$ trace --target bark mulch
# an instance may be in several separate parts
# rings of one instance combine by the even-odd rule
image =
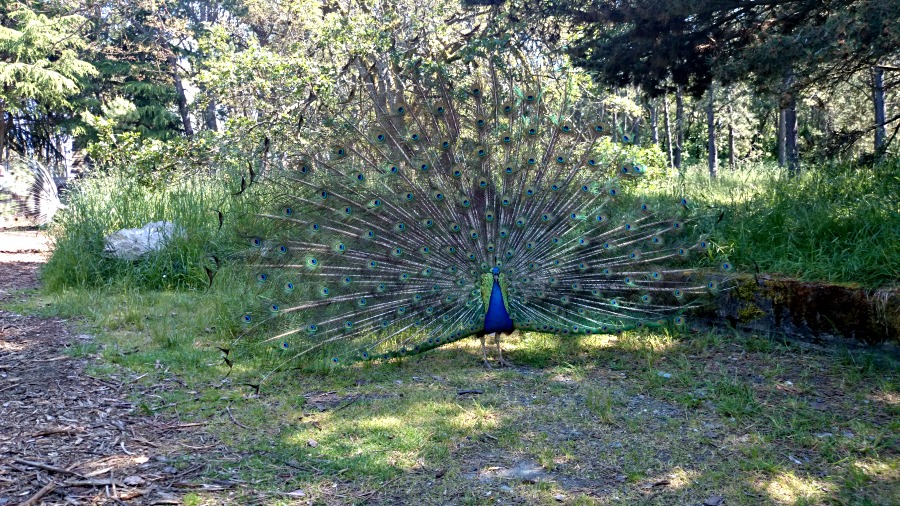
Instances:
[[[157,399],[156,393],[169,387],[165,384],[139,390],[134,386],[137,376],[126,371],[95,377],[85,371],[94,357],[66,352],[69,347],[91,342],[92,336],[79,333],[63,320],[31,317],[0,310],[0,506],[47,504],[119,504],[140,505],[181,504],[185,494],[202,492],[208,501],[228,504],[242,484],[229,481],[202,483],[195,481],[216,462],[235,458],[206,432],[203,424],[181,422],[173,416],[147,415],[131,399]],[[35,231],[0,231],[0,303],[28,296],[24,291],[38,287],[37,271],[47,252],[47,240]]]

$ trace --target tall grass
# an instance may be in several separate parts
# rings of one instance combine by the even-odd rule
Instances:
[[[797,178],[786,178],[784,170],[776,167],[757,165],[738,171],[722,171],[718,180],[710,181],[702,168],[687,170],[686,190],[690,198],[698,204],[724,213],[715,233],[714,241],[728,254],[739,271],[779,273],[803,279],[858,284],[869,287],[900,285],[900,160],[895,159],[873,167],[860,167],[847,164],[812,168]]]
[[[120,283],[132,288],[161,289],[189,289],[201,287],[209,283],[205,268],[213,265],[210,256],[216,254],[228,240],[227,231],[219,229],[216,208],[228,212],[234,205],[233,199],[227,199],[225,186],[212,178],[183,178],[152,186],[122,175],[92,176],[76,183],[68,195],[68,208],[59,215],[51,230],[56,247],[41,275],[48,289],[55,290],[67,287],[96,287]],[[174,223],[178,231],[163,248],[135,261],[119,260],[103,254],[105,237],[122,228],[137,228],[154,221],[168,221]]]
[[[701,167],[687,169],[684,178],[654,179],[643,190],[669,198],[683,189],[694,205],[714,216],[720,216],[712,237],[720,252],[728,255],[739,271],[779,273],[804,279],[858,284],[869,287],[897,285],[900,278],[900,160],[893,160],[874,167],[843,165],[812,168],[799,178],[788,179],[780,168],[757,164],[737,171],[722,171],[718,180],[710,181]],[[88,178],[77,183],[69,195],[69,208],[60,215],[52,229],[57,246],[43,273],[46,286],[52,290],[68,287],[95,287],[120,283],[136,288],[157,289],[196,289],[209,283],[204,267],[215,268],[209,255],[225,258],[245,245],[242,231],[265,225],[246,221],[273,195],[266,195],[265,185],[254,185],[240,198],[230,198],[228,186],[219,178],[182,178],[151,187],[124,176],[115,174]],[[135,262],[111,259],[103,255],[104,237],[118,229],[138,227],[160,219],[173,222],[183,231],[164,249]],[[226,224],[219,230],[216,208],[226,212]]]

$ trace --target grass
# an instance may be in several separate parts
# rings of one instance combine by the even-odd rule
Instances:
[[[716,494],[731,504],[890,504],[900,491],[900,369],[892,357],[859,350],[824,350],[760,336],[709,333],[560,337],[537,334],[518,335],[504,342],[505,354],[517,367],[485,370],[475,339],[395,362],[338,368],[318,374],[277,373],[256,396],[252,389],[227,379],[218,346],[231,335],[218,319],[222,296],[214,292],[73,289],[36,296],[21,309],[57,316],[80,317],[85,330],[98,336],[93,343],[72,346],[68,354],[96,357],[91,373],[102,377],[112,373],[144,376],[134,390],[143,413],[176,412],[186,421],[206,421],[214,435],[243,458],[210,463],[205,479],[240,479],[252,484],[235,500],[282,504],[279,493],[301,489],[312,504],[382,503],[465,504],[505,503],[556,504],[559,496],[568,504],[697,504]],[[537,482],[504,477],[504,472],[524,462],[541,469]],[[198,491],[190,497],[191,504],[209,504],[215,497]],[[164,381],[168,386],[151,396],[138,396],[143,389]],[[266,371],[244,370],[248,379]],[[457,394],[462,390],[480,390],[482,394]]]
[[[42,272],[42,280],[48,289],[57,290],[74,287],[93,288],[116,285],[137,289],[198,289],[208,284],[205,266],[215,270],[215,257],[226,260],[236,241],[241,240],[239,229],[245,225],[234,221],[238,217],[249,215],[248,209],[263,202],[266,197],[253,190],[254,198],[247,199],[227,198],[230,192],[225,183],[216,176],[174,176],[164,181],[136,179],[124,174],[98,174],[76,182],[66,195],[68,208],[59,214],[49,231],[56,245],[53,254]],[[155,221],[168,221],[176,226],[176,232],[165,247],[136,261],[114,259],[104,253],[104,237],[124,228],[138,228]],[[217,211],[225,213],[225,226],[220,228]]]
[[[900,159],[891,159],[873,167],[846,165],[814,167],[793,179],[787,178],[783,169],[761,165],[751,166],[739,171],[721,173],[717,181],[710,181],[703,168],[695,167],[687,170],[686,183],[687,195],[696,205],[724,211],[712,237],[723,253],[727,254],[739,271],[775,273],[807,280],[857,284],[868,287],[896,286],[900,275],[900,205],[897,198],[900,193]]]
[[[900,277],[900,207],[895,196],[900,194],[900,159],[893,159],[871,168],[843,165],[810,169],[797,179],[787,179],[779,168],[757,165],[738,171],[723,171],[717,181],[710,181],[701,167],[688,168],[684,181],[685,194],[694,208],[716,220],[712,234],[715,256],[727,256],[739,271],[777,273],[806,280],[857,284],[870,288],[894,286]],[[223,184],[208,175],[148,183],[116,174],[83,179],[69,194],[69,209],[62,213],[51,230],[57,246],[42,276],[48,289],[121,285],[137,289],[199,289],[207,283],[205,268],[215,269],[213,256],[227,262],[254,233],[263,234],[262,223],[249,221],[254,210],[268,208],[265,202],[274,197],[254,184],[242,198],[228,198],[238,183]],[[173,221],[183,230],[166,249],[135,262],[115,260],[102,255],[104,237],[114,231],[162,220]],[[665,178],[656,173],[637,188],[668,202],[679,192],[682,181],[676,176]],[[219,230],[216,209],[225,212],[225,226]]]

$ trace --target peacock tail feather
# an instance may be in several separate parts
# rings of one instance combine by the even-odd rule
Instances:
[[[334,107],[318,129],[317,148],[301,155],[290,170],[269,174],[264,183],[275,193],[270,207],[258,211],[258,229],[246,231],[245,263],[253,270],[249,283],[255,296],[240,318],[245,326],[238,339],[281,351],[286,362],[326,354],[334,364],[390,358],[428,350],[483,332],[495,281],[514,328],[562,334],[613,332],[647,326],[681,325],[686,312],[704,303],[718,286],[695,263],[711,256],[701,232],[707,222],[683,200],[670,205],[626,196],[646,169],[610,147],[611,126],[597,110],[576,96],[573,85],[545,86],[541,78],[496,56],[470,63],[467,75],[452,74],[444,68],[420,66],[402,75],[389,71],[364,71],[350,99]]]

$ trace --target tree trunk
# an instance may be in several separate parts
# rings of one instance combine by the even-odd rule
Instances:
[[[875,156],[880,158],[885,149],[885,140],[886,136],[885,125],[886,114],[885,109],[884,69],[880,67],[873,67],[873,101],[875,112],[875,137],[874,142]]]
[[[667,95],[663,95],[664,128],[666,139],[667,158],[669,167],[674,167],[673,161],[672,138],[671,134],[668,104]]]
[[[3,157],[6,146],[6,125],[5,110],[0,103],[0,164],[4,164],[3,163]],[[5,172],[9,170],[8,164],[4,166],[0,165],[0,169],[4,169]]]
[[[8,170],[10,166],[11,152],[13,148],[13,145],[11,137],[11,133],[14,133],[13,116],[10,112],[8,118],[6,117],[0,118],[4,120],[5,140],[5,155],[6,153],[5,164]],[[24,146],[24,143],[21,144]]]
[[[216,111],[217,107],[215,99],[207,93],[207,104],[203,111],[203,119],[205,128],[210,131],[217,131],[217,124]],[[201,91],[205,91],[204,88],[201,87]]]
[[[676,123],[675,127],[676,133],[676,143],[674,148],[673,159],[674,166],[680,171],[682,167],[682,152],[684,136],[683,125],[684,106],[683,99],[683,89],[680,84],[676,89]]]
[[[791,69],[785,78],[785,85],[786,95],[784,117],[785,157],[789,176],[793,177],[799,174],[798,132],[796,102],[796,93],[793,89],[794,75]]]
[[[716,131],[714,107],[715,95],[715,88],[713,83],[711,83],[708,92],[709,97],[707,107],[708,146],[708,166],[710,178],[714,180],[717,176],[718,165],[716,141]]]
[[[613,129],[612,135],[612,139],[613,143],[618,142],[618,116],[616,112],[613,112],[612,117],[612,131]]]
[[[658,112],[658,99],[654,98],[652,101],[650,113],[651,143],[658,147],[659,145]]]
[[[779,106],[777,119],[778,121],[776,133],[777,137],[777,158],[779,167],[785,167],[785,110],[780,104]]]
[[[171,70],[176,90],[176,100],[180,116],[182,120],[184,133],[189,137],[193,137],[194,133],[191,123],[186,97],[182,81],[178,71],[177,60],[174,55],[170,55],[167,60]]]
[[[731,104],[729,102],[728,109],[729,120],[728,131],[728,157],[729,169],[733,171],[736,167],[735,141],[734,130],[733,109]]]
[[[204,111],[204,121],[206,129],[212,131],[217,131],[216,104],[215,100],[210,97],[208,103]]]
[[[799,175],[798,129],[796,106],[796,100],[793,96],[788,107],[785,112],[785,153],[788,170],[789,175],[794,176]]]

